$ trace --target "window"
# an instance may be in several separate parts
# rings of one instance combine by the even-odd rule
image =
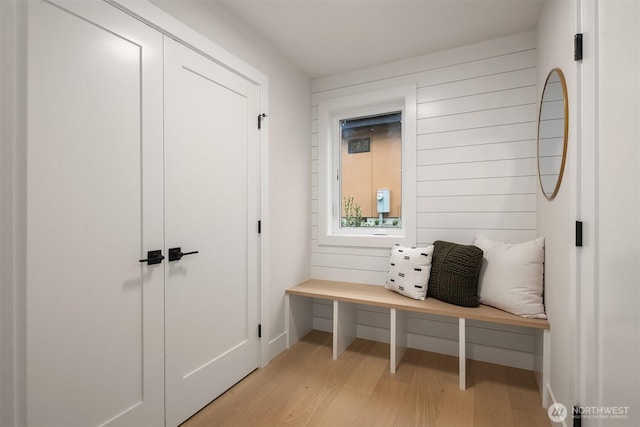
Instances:
[[[415,223],[416,87],[411,85],[320,101],[318,107],[319,177],[318,181],[319,213],[319,244],[335,245],[389,247],[396,243],[414,245],[416,240]]]

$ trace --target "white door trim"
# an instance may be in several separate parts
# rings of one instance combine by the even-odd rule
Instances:
[[[0,252],[0,312],[2,316],[0,323],[0,370],[3,380],[0,384],[0,425],[26,425],[26,290],[24,285],[26,278],[26,143],[27,63],[27,2],[17,1],[0,1],[0,26],[2,33],[0,41],[0,183]]]
[[[599,36],[599,9],[598,2],[579,0],[575,4],[576,33],[593,34],[593,42],[584,44],[584,59],[576,68],[577,94],[574,98],[576,106],[576,140],[580,144],[573,157],[577,165],[572,168],[574,176],[570,179],[577,187],[572,190],[576,195],[570,206],[577,220],[583,221],[584,246],[576,250],[576,265],[571,270],[576,277],[575,313],[576,339],[575,388],[574,392],[575,403],[584,405],[590,402],[599,402],[600,377],[599,346],[600,329],[597,321],[599,256],[598,220],[599,176],[598,162],[599,88],[599,50],[597,41]]]

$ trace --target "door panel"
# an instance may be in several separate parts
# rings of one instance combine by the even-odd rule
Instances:
[[[27,197],[27,425],[163,425],[163,406],[163,323],[164,277],[163,264],[151,266],[137,262],[149,250],[163,248],[162,153],[162,35],[103,2],[29,2],[28,148]]]
[[[258,367],[257,302],[258,238],[257,234],[258,170],[257,127],[257,87],[239,76],[166,37],[165,44],[165,187],[166,248],[181,247],[183,252],[200,251],[167,264],[166,289],[166,387],[167,425],[177,425]]]

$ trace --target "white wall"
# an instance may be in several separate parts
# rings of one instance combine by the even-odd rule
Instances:
[[[551,325],[551,366],[550,385],[554,399],[570,408],[575,402],[576,339],[575,330],[575,279],[572,275],[575,271],[575,242],[574,238],[575,220],[575,177],[578,152],[576,132],[577,114],[577,66],[573,59],[573,38],[575,31],[575,1],[549,0],[544,4],[538,24],[538,52],[537,99],[539,103],[548,73],[554,68],[561,68],[566,78],[569,104],[569,135],[566,164],[561,186],[555,200],[548,201],[537,185],[537,211],[538,235],[545,237],[545,303],[549,321]]]
[[[285,348],[284,290],[310,277],[310,201],[309,192],[310,182],[309,125],[310,109],[310,79],[251,29],[241,22],[217,2],[161,0],[153,0],[154,4],[265,74],[269,80],[269,115],[267,119],[269,132],[270,204],[270,222],[264,225],[270,234],[269,264],[268,315],[268,326],[266,336],[270,343],[269,360]]]
[[[596,297],[597,305],[596,322],[599,351],[597,356],[598,376],[597,402],[586,404],[630,406],[629,419],[602,421],[602,425],[640,425],[640,268],[640,27],[640,3],[636,1],[616,0],[600,0],[598,4],[599,46],[598,70],[599,74],[599,131],[597,143],[598,160],[597,185],[597,259],[598,263]]]
[[[317,105],[319,100],[407,83],[417,83],[418,114],[417,133],[417,243],[427,245],[438,239],[470,244],[478,233],[497,240],[517,242],[533,239],[536,235],[536,98],[536,33],[525,33],[349,73],[313,80],[312,161],[312,278],[384,284],[388,267],[389,249],[351,248],[318,245]],[[470,322],[470,357],[532,369],[533,333],[525,328],[507,328]],[[456,355],[457,325],[437,316],[411,314],[409,345]],[[373,308],[360,307],[358,314],[360,336],[384,341],[389,316]],[[314,327],[329,331],[331,310],[319,300],[314,305]]]

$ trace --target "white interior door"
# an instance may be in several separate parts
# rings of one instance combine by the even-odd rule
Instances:
[[[257,120],[258,90],[256,85],[170,39],[165,37],[165,188],[166,248],[180,248],[183,253],[198,251],[179,260],[167,261],[166,295],[166,422],[171,426],[179,424],[259,366],[258,327],[258,270],[259,260],[257,227],[258,213],[258,139]]]
[[[162,108],[162,35],[104,2],[29,2],[28,82],[27,255],[27,426],[68,426],[115,425],[158,426],[164,423],[163,371],[164,367],[164,264],[151,266],[138,262],[150,250],[163,248]]]

